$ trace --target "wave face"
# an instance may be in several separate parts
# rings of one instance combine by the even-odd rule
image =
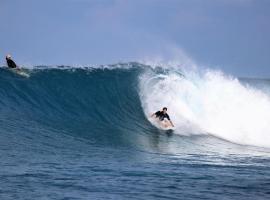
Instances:
[[[270,118],[270,81],[255,79],[236,79],[214,71],[201,72],[149,66],[136,63],[129,63],[107,66],[100,66],[93,68],[51,67],[36,67],[27,70],[31,78],[21,77],[6,69],[0,69],[0,151],[1,159],[0,182],[1,187],[0,198],[5,199],[152,199],[232,199],[252,199],[256,198],[269,199],[270,158],[270,126],[268,122]],[[158,129],[149,121],[149,116],[164,106],[168,107],[168,112],[176,127],[173,133]]]
[[[59,68],[51,69],[44,67],[30,71],[31,79],[24,79],[6,70],[1,70],[1,89],[0,93],[1,113],[1,118],[8,123],[20,117],[26,122],[34,121],[57,129],[62,128],[72,133],[93,130],[96,134],[105,138],[104,134],[113,130],[124,132],[150,131],[154,129],[148,120],[150,115],[164,106],[168,107],[170,115],[176,126],[175,133],[183,135],[197,135],[208,134],[239,144],[270,147],[270,126],[268,122],[270,118],[270,101],[269,94],[270,84],[267,80],[245,79],[238,79],[226,76],[220,72],[210,71],[203,73],[187,72],[158,68],[154,68],[136,63],[129,63],[109,67],[84,69],[80,68]]]
[[[100,142],[105,142],[111,138],[114,132],[134,132],[138,130],[152,128],[145,118],[141,107],[137,89],[137,78],[140,71],[138,67],[127,69],[85,69],[63,68],[49,69],[43,66],[42,69],[37,69],[30,71],[31,76],[28,80],[6,70],[1,70],[1,92],[0,90],[1,117],[4,122],[1,126],[23,119],[24,124],[36,123],[45,128],[50,127],[51,129],[64,131],[69,134],[79,135],[90,138]]]

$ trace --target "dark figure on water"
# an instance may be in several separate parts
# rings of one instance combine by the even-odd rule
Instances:
[[[11,59],[11,55],[7,55],[6,57],[6,61],[9,68],[17,68],[17,66],[15,62]]]
[[[170,119],[169,115],[167,113],[167,109],[165,106],[161,111],[157,111],[157,112],[152,114],[151,117],[155,117],[154,116],[159,119],[159,121],[163,122],[164,126],[167,127],[171,126],[174,127],[174,126],[171,120]]]

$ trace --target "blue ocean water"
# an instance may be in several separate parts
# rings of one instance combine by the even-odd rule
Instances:
[[[269,81],[255,79],[237,79],[227,78],[215,73],[208,73],[203,79],[167,69],[154,68],[136,63],[128,63],[114,66],[90,68],[57,67],[59,68],[39,67],[29,70],[30,78],[21,77],[6,69],[0,69],[0,199],[186,199],[237,199],[241,200],[270,199],[270,163],[269,118],[267,119],[270,102],[268,95]],[[158,129],[148,118],[150,114],[163,106],[168,106],[168,111],[176,126],[176,130],[170,132]],[[221,87],[226,96],[222,97],[219,92]],[[227,117],[232,108],[236,111]],[[184,94],[182,86],[189,89]],[[213,112],[213,104],[219,112]],[[245,101],[250,109],[246,110]]]

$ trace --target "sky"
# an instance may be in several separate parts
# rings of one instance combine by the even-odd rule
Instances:
[[[229,74],[237,76],[270,78],[270,0],[264,0],[45,0],[0,0],[0,56],[3,58],[1,64],[5,64],[4,56],[9,52],[18,64],[25,65],[77,65],[108,64],[131,61],[173,61],[181,63],[188,57],[200,68],[208,68],[219,69]]]

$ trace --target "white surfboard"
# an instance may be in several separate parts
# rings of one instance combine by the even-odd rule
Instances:
[[[154,118],[149,118],[149,121],[153,123],[157,128],[164,130],[175,130],[175,127],[173,127],[170,125],[165,125],[169,123],[168,122],[166,119],[163,121],[158,120],[160,119]]]
[[[162,130],[175,130],[175,127],[169,126],[167,127],[161,127]]]
[[[11,69],[12,72],[16,73],[16,74],[26,78],[29,78],[30,76],[31,75],[24,71],[25,70],[15,68],[16,69]]]

